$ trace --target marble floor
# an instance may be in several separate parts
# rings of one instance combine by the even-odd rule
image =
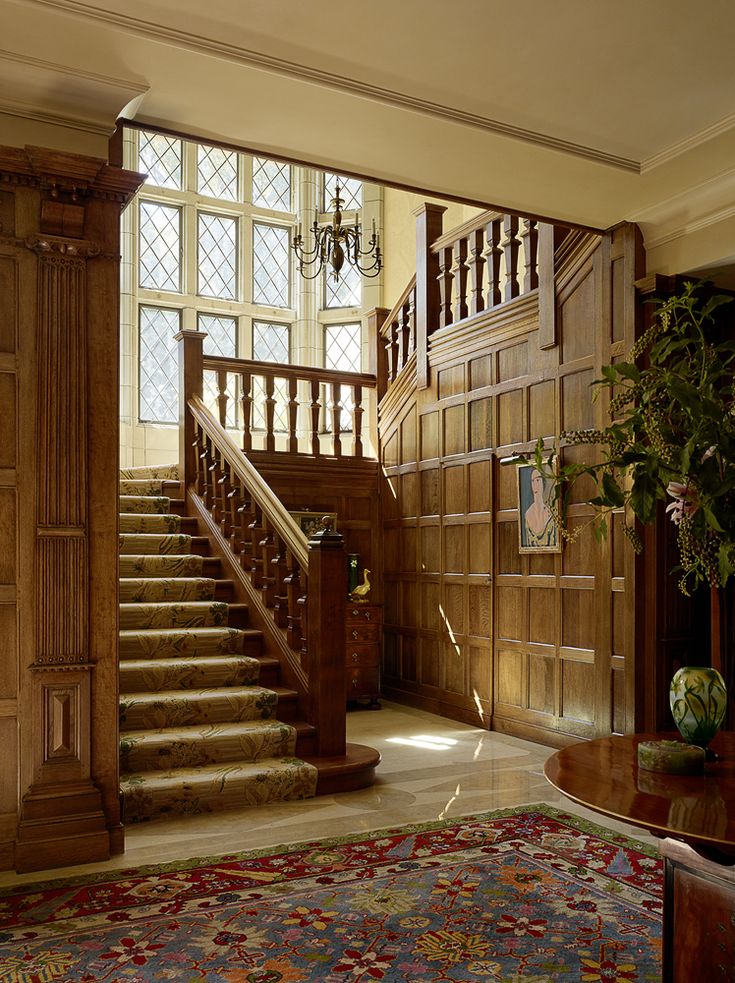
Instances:
[[[417,710],[384,702],[381,711],[358,709],[348,713],[348,740],[378,749],[382,757],[374,786],[363,790],[210,815],[161,820],[127,827],[125,853],[106,862],[21,875],[0,871],[0,885],[19,884],[78,874],[217,855],[352,833],[376,830],[396,825],[456,817],[532,803],[547,803],[645,841],[653,839],[637,828],[614,822],[572,803],[548,784],[543,775],[543,764],[553,749],[498,733],[490,732]]]

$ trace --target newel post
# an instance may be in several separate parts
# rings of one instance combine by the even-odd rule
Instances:
[[[310,721],[317,730],[317,753],[321,756],[344,755],[346,745],[346,696],[344,622],[347,593],[347,560],[342,536],[331,529],[328,518],[324,530],[315,534],[309,541],[308,607],[307,628],[308,633]]]
[[[197,473],[196,464],[195,432],[194,421],[188,410],[188,400],[195,395],[203,397],[203,343],[207,335],[204,331],[183,329],[174,337],[178,344],[179,386],[179,458],[180,476],[185,494],[187,488],[195,482]]]
[[[440,294],[438,279],[440,271],[438,255],[431,250],[431,245],[442,233],[444,207],[426,202],[412,212],[416,217],[416,316],[415,314],[417,388],[424,389],[428,387],[428,338],[439,325]]]

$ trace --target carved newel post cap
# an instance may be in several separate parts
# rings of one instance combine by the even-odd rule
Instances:
[[[336,530],[332,529],[333,519],[330,515],[324,515],[321,520],[322,528],[310,535],[309,542],[309,546],[330,547],[340,547],[343,543],[343,538]]]

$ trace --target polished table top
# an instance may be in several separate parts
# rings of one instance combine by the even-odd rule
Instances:
[[[730,851],[735,849],[735,732],[720,732],[710,745],[719,759],[705,765],[705,775],[683,776],[637,769],[637,745],[640,741],[668,739],[676,736],[667,734],[641,734],[601,738],[568,746],[552,755],[545,764],[545,775],[552,785],[572,800],[602,814],[645,828],[658,835],[680,838],[692,843],[705,843]]]

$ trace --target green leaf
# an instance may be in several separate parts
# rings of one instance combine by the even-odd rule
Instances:
[[[611,474],[605,473],[602,480],[604,494],[610,505],[614,507],[620,507],[624,505],[625,501],[625,497],[622,490]]]
[[[658,496],[658,485],[646,472],[641,471],[635,478],[630,495],[630,504],[635,514],[644,524],[654,521],[656,514],[656,504]]]

